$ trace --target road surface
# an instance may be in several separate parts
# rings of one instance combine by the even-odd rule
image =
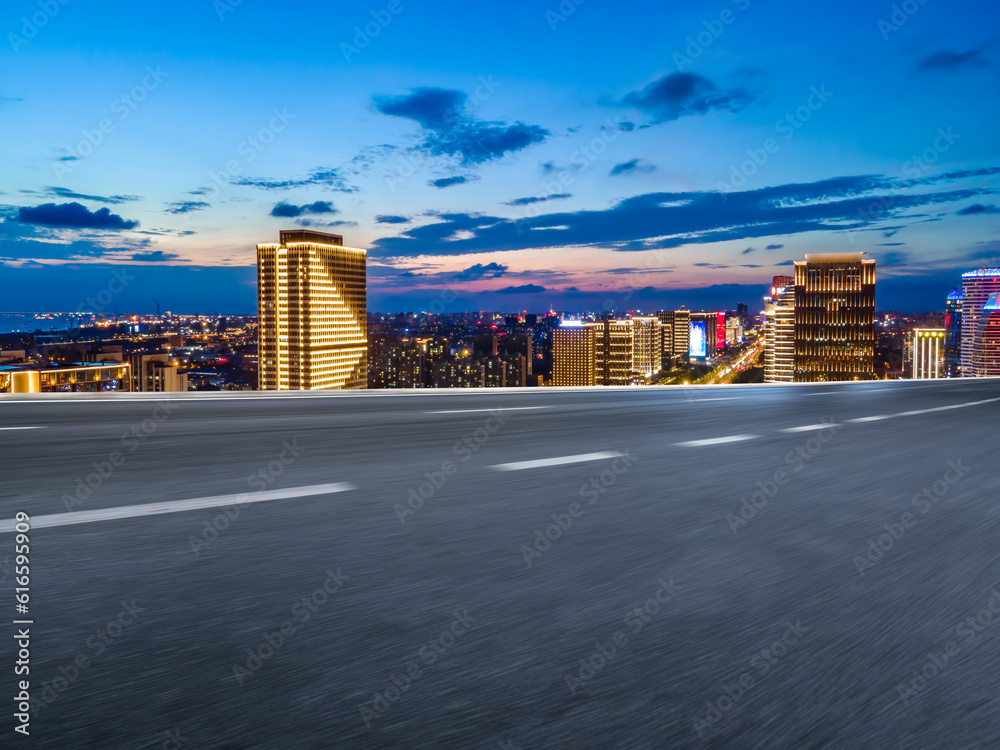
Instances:
[[[0,600],[10,618],[30,617],[30,740],[14,735],[14,717],[5,718],[3,747],[64,748],[739,748],[1000,748],[1000,479],[996,468],[1000,381],[972,380],[793,386],[270,395],[246,394],[1,399]],[[30,613],[14,612],[14,518],[18,510],[30,514]],[[5,696],[14,697],[15,625],[10,623],[0,651]]]

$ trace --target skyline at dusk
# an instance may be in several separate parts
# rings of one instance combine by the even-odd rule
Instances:
[[[348,246],[367,248],[368,310],[495,310],[600,309],[609,299],[616,309],[733,309],[740,300],[758,310],[770,280],[809,253],[866,251],[878,264],[878,308],[937,311],[968,269],[1000,265],[1000,143],[996,128],[1000,9],[986,1],[871,3],[849,0],[835,7],[774,7],[757,0],[715,0],[672,9],[644,1],[634,13],[597,2],[506,3],[503,13],[457,3],[294,3],[282,10],[233,0],[154,7],[17,0],[6,15],[2,51],[0,175],[0,259],[6,310],[75,310],[113,283],[114,304],[128,312],[163,310],[249,314],[256,309],[255,245],[302,226],[343,235]]]

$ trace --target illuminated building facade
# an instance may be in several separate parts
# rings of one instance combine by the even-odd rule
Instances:
[[[944,354],[946,338],[946,329],[915,329],[913,333],[912,344],[913,379],[936,379],[944,376]]]
[[[795,324],[794,381],[799,382],[817,382],[874,379],[876,263],[859,253],[808,254],[805,261],[795,261]]]
[[[985,370],[984,352],[977,346],[976,340],[984,307],[992,296],[1000,292],[1000,268],[985,268],[963,274],[962,297],[961,350],[960,373],[962,377],[973,377]]]
[[[113,391],[130,391],[130,367],[128,363],[75,363],[26,364],[6,365],[0,366],[0,393],[92,392]]]
[[[688,354],[691,359],[703,359],[715,357],[717,353],[719,326],[719,313],[711,312],[690,312],[689,317],[689,349]],[[724,338],[724,313],[721,313],[723,322],[721,330]]]
[[[662,367],[667,368],[672,364],[671,359],[678,356],[686,358],[689,353],[691,312],[684,309],[676,311],[659,311],[656,316],[661,325],[661,349]]]
[[[946,332],[944,362],[944,377],[955,378],[960,376],[963,308],[963,297],[961,289],[957,289],[948,296],[946,304],[945,330]]]
[[[597,386],[597,362],[596,346],[597,330],[594,324],[584,324],[578,321],[564,321],[562,325],[553,331],[553,384],[558,387],[589,386]]]
[[[260,390],[318,390],[361,389],[367,387],[367,329],[366,255],[364,250],[344,246],[342,236],[303,230],[280,231],[280,243],[257,245],[260,378]]]
[[[963,376],[976,377],[995,377],[1000,376],[1000,293],[993,293],[980,309],[978,326],[972,339],[973,367],[972,371],[967,374],[963,366]]]
[[[765,297],[765,364],[764,383],[793,382],[795,373],[794,361],[795,345],[795,291],[794,278],[787,276],[774,276],[770,296]]]
[[[606,386],[626,386],[632,384],[636,370],[633,325],[632,320],[607,320],[596,324],[596,364],[598,384]]]
[[[646,379],[659,372],[662,366],[662,346],[661,325],[657,317],[647,316],[638,316],[631,319],[633,333],[634,363],[635,373]]]

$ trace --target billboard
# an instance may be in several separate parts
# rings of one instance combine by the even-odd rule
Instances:
[[[720,351],[726,348],[726,312],[717,312],[716,333],[716,349]]]
[[[698,321],[692,321],[690,324],[690,343],[689,354],[690,358],[707,358],[707,323],[703,320]]]

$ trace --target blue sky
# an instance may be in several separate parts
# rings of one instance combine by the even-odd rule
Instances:
[[[810,3],[745,0],[683,3],[512,0],[500,6],[415,0],[263,3],[258,0],[184,0],[171,4],[9,0],[0,20],[0,279],[4,310],[76,310],[109,287],[120,310],[151,311],[154,297],[175,311],[253,312],[255,243],[275,241],[279,229],[303,226],[344,234],[346,244],[369,249],[369,310],[486,309],[490,310],[732,308],[739,302],[758,303],[771,277],[808,252],[863,250],[879,262],[879,306],[917,310],[940,308],[962,269],[1000,264],[999,7],[984,0]]]

